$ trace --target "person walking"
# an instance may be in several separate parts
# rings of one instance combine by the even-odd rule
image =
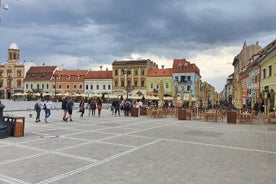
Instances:
[[[83,115],[85,111],[85,105],[84,100],[82,100],[79,105],[79,110],[81,113],[80,117],[84,118],[83,117]]]
[[[115,110],[115,117],[118,112],[119,117],[120,115],[120,104],[118,100],[116,100],[114,104],[115,108],[114,106]]]
[[[38,98],[34,107],[34,109],[36,112],[36,118],[35,122],[37,123],[41,121],[40,119],[40,115],[41,111],[43,105],[41,101],[41,98]]]
[[[96,104],[94,100],[92,100],[90,106],[91,106],[92,116],[95,116],[96,106]]]
[[[62,109],[64,113],[63,116],[63,121],[66,121],[67,111],[66,107],[67,101],[67,97],[63,97],[65,98],[62,100]]]
[[[70,121],[74,121],[72,120],[72,116],[73,108],[74,104],[71,97],[69,97],[69,98],[66,105],[66,109],[68,113],[68,114],[65,120],[66,122],[69,118]]]
[[[48,123],[48,118],[50,117],[51,113],[51,102],[48,97],[47,99],[46,97],[45,103],[44,101],[44,105],[43,109],[44,107],[45,117],[45,123]]]
[[[92,99],[90,98],[87,103],[86,109],[87,107],[88,111],[88,116],[92,115],[91,114],[92,108],[91,110],[91,105]]]
[[[97,105],[98,113],[98,117],[100,117],[102,107],[102,103],[100,99],[98,99]]]

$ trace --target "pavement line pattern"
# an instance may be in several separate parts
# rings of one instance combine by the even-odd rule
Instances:
[[[164,138],[159,138],[148,136],[132,135],[131,136],[137,137],[148,138],[161,140],[166,141],[176,142],[190,144],[203,146],[212,147],[221,148],[237,150],[246,151],[257,152],[261,153],[274,154],[276,155],[276,152],[264,150],[253,149],[247,148],[238,147],[232,146],[228,146],[216,144],[212,144],[197,142],[189,141],[179,140]]]
[[[12,178],[8,176],[6,176],[2,174],[0,174],[0,181],[2,181],[12,184],[31,184],[31,183],[23,181],[18,179]]]
[[[37,184],[46,184],[54,182],[69,176],[80,172],[94,167],[100,165],[126,155],[133,152],[143,148],[157,143],[161,141],[160,140],[157,140],[150,142],[140,146],[134,148],[120,153],[104,159],[98,162],[91,164],[88,165],[81,168],[76,169],[58,176],[50,178],[46,180],[40,182]]]

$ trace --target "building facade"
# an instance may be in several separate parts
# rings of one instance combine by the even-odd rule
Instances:
[[[132,95],[136,95],[136,93],[145,94],[146,94],[146,86],[147,74],[149,69],[158,69],[158,65],[152,61],[148,59],[149,60],[141,60],[119,61],[114,61],[112,64],[113,70],[112,68],[112,72],[113,84],[112,82],[113,93],[116,95],[125,95],[127,92],[130,96]]]
[[[51,83],[50,81],[53,75],[53,74],[57,68],[57,66],[32,66],[27,72],[25,77],[24,80],[24,92],[27,93],[41,93],[41,94],[45,93],[49,93],[50,94],[52,92],[51,87]]]
[[[173,84],[178,83],[178,90],[177,94],[179,95],[180,93],[180,89],[182,84],[184,84],[184,93],[188,95],[189,92],[191,88],[192,90],[192,96],[196,95],[195,94],[195,80],[198,79],[196,78],[201,79],[200,72],[199,68],[196,65],[189,62],[184,59],[174,59],[173,63],[172,72],[172,80]]]
[[[107,71],[109,70],[104,71],[100,70],[101,71],[88,71],[88,72],[85,78],[84,83],[85,88],[84,91],[85,94],[93,95],[94,94],[108,94],[112,93],[112,71]]]
[[[20,92],[22,93],[24,89],[23,80],[24,82],[24,64],[20,63],[20,50],[17,44],[16,43],[12,43],[9,48],[8,51],[8,59],[6,63],[0,65],[0,97],[2,98],[6,98],[10,99],[12,95],[16,94],[16,93]]]
[[[162,80],[163,81],[164,89],[164,95],[167,96],[172,96],[173,83],[172,82],[172,69],[170,68],[164,69],[164,67],[161,68],[163,69],[149,69],[149,71],[147,77],[146,85],[147,91],[147,95],[158,95],[160,81]]]

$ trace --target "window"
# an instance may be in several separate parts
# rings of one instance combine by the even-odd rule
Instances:
[[[175,81],[178,82],[179,78],[178,76],[175,76]]]
[[[124,84],[124,80],[122,80],[121,83],[121,87],[122,87],[126,86]]]
[[[17,72],[17,76],[20,77],[21,77],[22,73],[19,69]]]
[[[190,91],[191,87],[191,86],[188,85],[187,87],[187,91]]]
[[[179,82],[183,83],[186,82],[186,76],[181,76],[181,81]]]
[[[127,82],[127,86],[131,86],[131,81],[129,79]]]
[[[35,76],[35,74],[31,74],[30,78],[33,79]]]
[[[191,76],[187,76],[187,81],[191,81]]]
[[[144,87],[144,80],[141,80],[141,87]]]
[[[76,80],[79,80],[80,78],[80,76],[76,76]]]
[[[21,80],[17,80],[17,87],[20,88],[21,88]]]
[[[70,80],[70,76],[67,76],[66,79],[69,80]]]
[[[26,85],[26,89],[28,89],[29,85],[27,83]]]
[[[99,90],[99,85],[96,85],[96,89]]]
[[[113,75],[118,76],[118,70],[115,70],[114,72],[115,74]]]
[[[66,87],[68,90],[70,87],[70,85],[67,84]]]
[[[262,78],[265,79],[266,77],[266,69],[263,69],[263,73]]]
[[[79,85],[79,89],[82,89],[82,85]]]
[[[108,85],[108,90],[112,89],[111,88],[111,85]]]
[[[107,89],[106,88],[106,85],[103,85],[103,90]]]
[[[86,85],[86,89],[87,91],[89,86],[87,85]]]
[[[7,70],[7,76],[10,77],[12,76],[12,71],[11,70]]]
[[[145,73],[144,69],[141,69],[141,75],[145,75]]]
[[[75,83],[73,87],[75,90],[77,87],[77,85]]]
[[[170,88],[169,87],[169,83],[167,81],[165,85],[166,89]]]
[[[269,65],[268,68],[268,77],[272,76],[272,65]]]
[[[136,81],[134,81],[134,86],[137,87],[138,86],[138,82]]]
[[[153,83],[150,83],[150,88],[153,89]]]
[[[42,84],[42,89],[44,89],[44,84]]]
[[[41,74],[41,78],[45,78],[46,75],[45,74]]]
[[[33,84],[32,85],[31,83],[30,88],[33,89]]]
[[[59,86],[59,89],[63,88],[62,87],[61,83]]]
[[[90,89],[93,90],[93,85],[90,85]]]
[[[134,69],[134,75],[137,76],[138,74],[138,70],[136,69]]]
[[[40,85],[39,87],[39,84],[37,84],[37,88],[35,89],[39,89]]]
[[[118,87],[118,81],[116,79],[114,86],[115,84],[115,87]]]
[[[47,84],[46,87],[46,89],[49,89],[49,84]]]

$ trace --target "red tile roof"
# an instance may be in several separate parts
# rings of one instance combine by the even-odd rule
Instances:
[[[112,79],[112,71],[103,71],[99,70],[101,71],[89,71],[87,75],[86,74],[86,79]]]
[[[167,77],[172,76],[172,68],[169,68],[165,69],[149,69],[148,74],[147,76],[150,77]]]
[[[51,78],[53,74],[57,67],[58,66],[31,66],[29,70],[27,72],[24,81],[40,81],[45,80],[49,81]]]
[[[56,70],[55,74],[54,75],[51,79],[52,83],[55,79],[54,76],[56,76],[56,82],[83,82],[88,72],[88,70]]]
[[[194,64],[192,64],[185,59],[174,59],[173,64],[173,73],[198,73],[196,74],[200,75],[200,71],[198,67]],[[185,70],[185,66],[187,66],[187,70]],[[180,68],[181,66],[180,70],[181,69],[179,72],[179,66]]]

